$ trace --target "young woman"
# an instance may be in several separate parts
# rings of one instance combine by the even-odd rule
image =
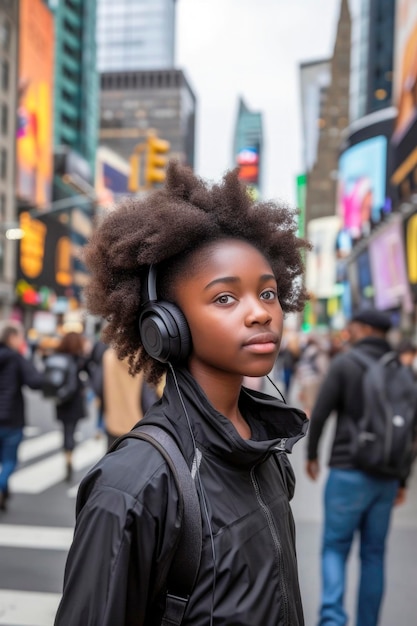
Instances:
[[[165,187],[142,199],[128,201],[104,221],[89,243],[86,259],[92,275],[87,295],[90,310],[108,319],[105,336],[122,358],[129,357],[131,374],[144,370],[147,380],[156,385],[164,373],[168,376],[162,400],[149,410],[142,423],[158,424],[175,438],[188,464],[197,472],[196,484],[200,500],[203,531],[201,560],[198,575],[182,621],[183,626],[233,625],[298,626],[304,624],[298,582],[293,521],[289,504],[295,481],[286,454],[306,430],[305,414],[274,398],[242,387],[243,376],[265,376],[273,368],[282,338],[283,312],[299,310],[305,301],[300,250],[308,244],[297,238],[294,212],[273,203],[253,203],[234,171],[227,174],[222,184],[209,187],[188,169],[171,163]],[[66,566],[63,596],[55,622],[56,626],[155,626],[162,623],[166,596],[157,581],[163,581],[173,559],[180,530],[179,497],[171,471],[159,452],[150,443],[128,438],[96,465],[83,481],[78,495],[76,531]],[[149,307],[159,303],[170,334],[175,335],[177,319],[180,339],[175,349],[164,345],[158,360],[146,353],[143,340],[155,355],[159,348],[154,329],[148,319]]]
[[[73,472],[72,459],[75,442],[74,436],[77,425],[80,419],[85,418],[87,413],[84,384],[79,376],[80,372],[85,369],[86,360],[84,347],[85,341],[83,335],[75,332],[67,332],[62,338],[56,349],[56,354],[66,356],[68,360],[68,379],[66,383],[62,388],[58,390],[56,410],[56,419],[62,423],[64,436],[63,447],[65,455],[66,465],[66,480],[71,481]]]

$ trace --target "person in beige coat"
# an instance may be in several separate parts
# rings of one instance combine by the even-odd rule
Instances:
[[[105,411],[104,421],[109,446],[120,436],[128,432],[143,416],[142,405],[143,371],[132,377],[128,372],[129,367],[127,359],[121,361],[117,356],[113,348],[108,348],[103,355],[103,387]]]

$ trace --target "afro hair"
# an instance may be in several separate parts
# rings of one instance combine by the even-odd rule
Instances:
[[[167,369],[167,365],[154,360],[143,350],[138,323],[141,300],[141,285],[151,264],[162,264],[167,272],[175,272],[175,259],[183,265],[183,259],[206,243],[224,238],[233,238],[246,240],[263,253],[270,263],[279,287],[279,299],[284,312],[300,311],[308,298],[302,280],[303,267],[301,250],[310,247],[306,241],[297,237],[296,212],[285,205],[274,202],[255,202],[239,179],[237,170],[227,172],[220,184],[210,185],[197,176],[188,167],[172,162],[168,165],[165,186],[142,198],[127,198],[99,224],[85,250],[85,261],[91,275],[85,294],[88,310],[108,321],[103,333],[103,340],[112,345],[121,359],[128,357],[131,375],[144,370],[147,380],[156,384]]]

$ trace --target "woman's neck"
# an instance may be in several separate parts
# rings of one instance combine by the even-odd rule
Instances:
[[[227,418],[233,425],[241,437],[248,440],[251,436],[250,428],[239,409],[239,399],[243,376],[228,376],[221,372],[213,372],[200,367],[194,367],[190,365],[190,372],[205,393],[209,401],[216,410]]]

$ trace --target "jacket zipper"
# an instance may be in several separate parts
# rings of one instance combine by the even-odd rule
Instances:
[[[259,504],[266,517],[268,525],[273,541],[276,553],[280,585],[283,603],[283,609],[285,624],[289,626],[288,601],[288,592],[285,577],[282,554],[282,547],[270,510],[263,500],[261,494],[259,484],[255,476],[255,467],[253,467],[250,473],[251,481]]]

